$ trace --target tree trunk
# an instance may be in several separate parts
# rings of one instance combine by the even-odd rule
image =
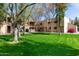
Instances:
[[[60,18],[60,16],[58,20],[60,21],[58,21],[59,25],[58,23],[59,27],[59,35],[61,35],[61,31],[60,22],[61,21]]]
[[[19,24],[18,27],[18,37],[21,37],[20,29],[21,29]]]
[[[14,28],[14,38],[13,42],[18,42],[18,37],[19,39],[18,32],[18,28]]]
[[[25,28],[25,27],[23,25],[23,35],[25,35],[25,31],[26,33]]]

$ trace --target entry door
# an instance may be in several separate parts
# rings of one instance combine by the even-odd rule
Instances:
[[[7,26],[7,33],[10,33],[11,31],[11,26]]]

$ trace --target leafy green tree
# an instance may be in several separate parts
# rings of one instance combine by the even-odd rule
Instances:
[[[0,28],[1,30],[2,23],[5,19],[5,14],[3,10],[5,6],[4,5],[3,3],[0,3]]]
[[[4,17],[5,14],[3,10],[4,8],[4,4],[2,2],[0,5],[0,22],[3,21],[3,20],[5,16]]]
[[[74,25],[77,25],[79,28],[79,19],[76,17],[74,21]]]
[[[68,4],[64,3],[57,3],[55,4],[56,10],[56,18],[58,21],[59,28],[59,32],[62,32],[61,29],[63,26],[61,24],[61,20],[64,20],[65,12],[67,9]]]

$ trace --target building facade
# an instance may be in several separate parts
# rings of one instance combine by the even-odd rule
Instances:
[[[31,21],[28,22],[24,24],[26,24],[25,27],[26,31],[35,32],[59,32],[59,28],[60,29],[58,24],[58,20],[51,19],[51,20],[38,21],[29,20]],[[64,26],[64,20],[61,20],[60,24],[63,28]],[[61,32],[64,32],[64,30],[65,29],[61,28]]]
[[[8,34],[12,33],[12,29],[11,22],[9,17],[7,17],[7,19],[0,23],[0,34]]]
[[[53,19],[49,20],[40,21],[30,20],[29,21],[27,20],[25,21],[24,26],[26,32],[58,32],[67,33],[67,32],[69,28],[73,28],[76,29],[76,25],[71,24],[68,18],[65,17],[64,19],[60,21],[60,27],[59,24],[58,20]],[[10,18],[9,17],[5,20],[7,21],[2,22],[2,24],[0,24],[0,34],[8,34],[12,33],[12,28]]]

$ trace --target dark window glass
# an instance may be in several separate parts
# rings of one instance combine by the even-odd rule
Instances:
[[[39,24],[42,25],[42,23]]]
[[[11,26],[7,26],[7,33],[10,33],[11,31]]]
[[[77,29],[79,32],[79,27]]]
[[[51,29],[51,27],[48,28]]]
[[[29,29],[26,29],[26,32],[29,32]]]
[[[57,19],[55,22],[54,20],[54,23],[58,23]]]
[[[30,27],[30,29],[34,29],[34,27]]]
[[[54,29],[57,29],[57,27],[54,27]]]
[[[49,25],[51,22],[48,22]]]
[[[34,25],[34,22],[30,22],[30,25]]]

